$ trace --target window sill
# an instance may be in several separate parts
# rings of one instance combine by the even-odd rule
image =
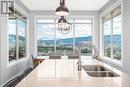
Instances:
[[[8,62],[7,67],[8,68],[12,67],[21,62],[28,60],[28,58],[27,57],[23,57],[23,58],[16,60],[15,60]]]
[[[102,60],[112,64],[116,65],[120,67],[123,67],[123,63],[122,60],[118,61],[120,60],[113,59],[106,57],[101,57],[100,60]]]

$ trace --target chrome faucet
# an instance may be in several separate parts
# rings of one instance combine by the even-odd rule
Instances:
[[[98,51],[95,45],[90,43],[88,43],[82,46],[83,47],[80,46],[75,49],[78,50],[79,54],[78,65],[78,70],[82,70],[82,69],[81,65],[82,67],[81,62],[81,49],[87,47],[85,46],[89,46],[93,48],[94,50],[94,55],[93,53],[92,58],[97,59],[98,59]]]
[[[93,53],[92,58],[97,59],[98,59],[98,55],[99,57],[98,52],[98,51],[95,45],[93,44],[88,44],[88,46],[91,46],[94,50],[94,55]]]

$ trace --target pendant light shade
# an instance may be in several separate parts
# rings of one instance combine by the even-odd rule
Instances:
[[[69,15],[69,11],[68,8],[65,7],[65,6],[61,6],[56,9],[56,13],[55,14],[59,16],[64,16]]]
[[[65,0],[60,0],[60,6],[56,9],[56,13],[55,14],[59,16],[64,16],[69,15],[69,11],[67,7],[65,5]]]
[[[67,22],[67,20],[63,17],[65,16],[61,16],[61,17],[58,21],[58,29],[61,33],[66,34],[70,31],[71,27],[71,24]]]
[[[72,29],[72,27],[70,23],[68,23],[68,21],[63,17],[69,15],[69,10],[68,9],[65,5],[65,0],[60,0],[60,5],[56,10],[55,14],[61,17],[60,18],[58,21],[57,29],[58,29],[61,33],[66,34]]]

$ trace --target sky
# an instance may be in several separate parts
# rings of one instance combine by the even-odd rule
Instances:
[[[74,32],[72,28],[69,32],[70,33],[64,34],[62,34],[57,28],[56,29],[54,24],[53,24],[41,24],[37,26],[38,28],[38,32],[37,30],[38,36],[38,38],[41,39],[46,40],[50,40],[55,38],[55,31],[56,33],[56,38],[59,39],[72,38],[73,36],[73,32]],[[88,24],[76,24],[75,27],[75,37],[83,37],[90,36],[92,33],[91,25],[90,24],[86,25]]]
[[[122,30],[121,32],[121,16],[117,16],[117,17],[113,19],[113,34],[121,34]],[[111,20],[107,21],[104,23],[104,35],[110,35],[111,33]]]
[[[63,33],[59,32],[57,28],[55,28],[55,24],[38,24],[37,29],[38,39],[48,40],[52,40],[55,39],[55,31],[56,33],[56,38],[59,39],[72,38],[73,36],[73,32],[74,34],[73,28],[71,29],[69,33],[65,34],[61,34]],[[91,29],[92,25],[90,24],[75,24],[75,37],[84,37],[91,36],[92,34],[92,27]],[[114,31],[113,29],[114,34],[121,34],[121,16],[119,16],[113,19],[114,25],[113,24]],[[112,22],[109,21],[105,22],[104,27],[104,35],[110,35],[111,31],[111,23]],[[15,26],[16,27],[15,21],[9,21],[9,29],[10,27],[9,32],[9,34],[16,34]],[[25,35],[24,33],[25,31],[24,26],[25,28],[25,23],[21,21],[19,21],[19,29],[20,35],[24,36]]]
[[[25,24],[23,21],[18,21],[18,32],[20,36],[25,36],[25,29],[26,25]],[[16,35],[16,24],[15,20],[10,20],[9,23],[9,34]]]

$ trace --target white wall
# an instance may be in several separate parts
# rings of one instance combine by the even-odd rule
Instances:
[[[129,35],[130,29],[130,17],[129,19],[130,15],[130,0],[122,0],[123,2],[123,35],[122,33],[123,37],[123,43],[122,41],[123,44],[122,49],[123,47],[122,51],[123,49],[123,59],[122,63],[123,61],[123,66],[120,66],[111,62],[106,61],[102,60],[103,61],[110,65],[115,67],[129,74],[130,74],[130,52],[129,54],[130,50],[130,39],[129,41],[130,33]],[[107,9],[111,6],[117,1],[119,0],[111,0],[98,12],[101,14]]]
[[[123,60],[124,64],[124,71],[125,71],[130,74],[130,38],[129,40],[130,34],[130,0],[124,0],[123,3],[123,9],[124,7],[123,12],[124,15],[122,16],[124,16],[123,21],[123,26],[124,24],[123,28],[124,32],[123,30],[123,48],[124,54],[123,56],[124,60],[123,58],[124,62]]]
[[[1,67],[0,68],[0,85],[1,83]],[[0,61],[1,61],[1,49],[0,51]],[[1,25],[1,17],[0,19],[0,27]],[[1,40],[1,34],[0,36],[0,42]],[[1,42],[0,44],[0,50],[1,48]],[[0,66],[1,66],[1,62],[0,62]],[[1,10],[0,8],[0,13],[1,11]],[[1,31],[1,26],[0,29]],[[1,3],[0,6],[1,7]],[[2,0],[0,0],[0,1],[1,1]]]
[[[30,30],[31,28],[30,34],[30,43],[32,43],[30,46],[31,50],[30,48],[30,53],[33,54],[37,54],[36,51],[36,47],[37,49],[36,45],[37,47],[36,42],[36,38],[31,38],[32,37],[36,37],[36,29],[35,22],[36,18],[44,18],[42,19],[47,18],[55,18],[59,17],[54,15],[55,11],[31,11],[30,14],[31,12],[30,20],[31,18],[30,23]],[[98,33],[99,35],[98,31],[99,33],[98,22],[98,12],[96,11],[70,11],[70,15],[67,17],[72,18],[84,18],[93,17],[94,19],[94,25],[93,38],[94,44],[95,44],[98,49],[99,47],[99,40],[98,35],[99,37]]]
[[[30,66],[29,63],[29,38],[27,38],[27,43],[28,41],[27,48],[27,57],[19,60],[16,62],[9,64],[8,61],[8,18],[5,14],[4,17],[1,13],[0,18],[0,86],[7,82],[8,80],[14,77],[19,74],[19,73],[25,69]],[[22,5],[22,9],[18,4],[20,3],[15,3],[16,5],[15,7],[22,13],[28,17],[29,17],[29,12],[24,7],[24,10]],[[29,28],[27,25],[27,33],[29,36]],[[27,21],[28,25],[29,23],[29,18]]]

